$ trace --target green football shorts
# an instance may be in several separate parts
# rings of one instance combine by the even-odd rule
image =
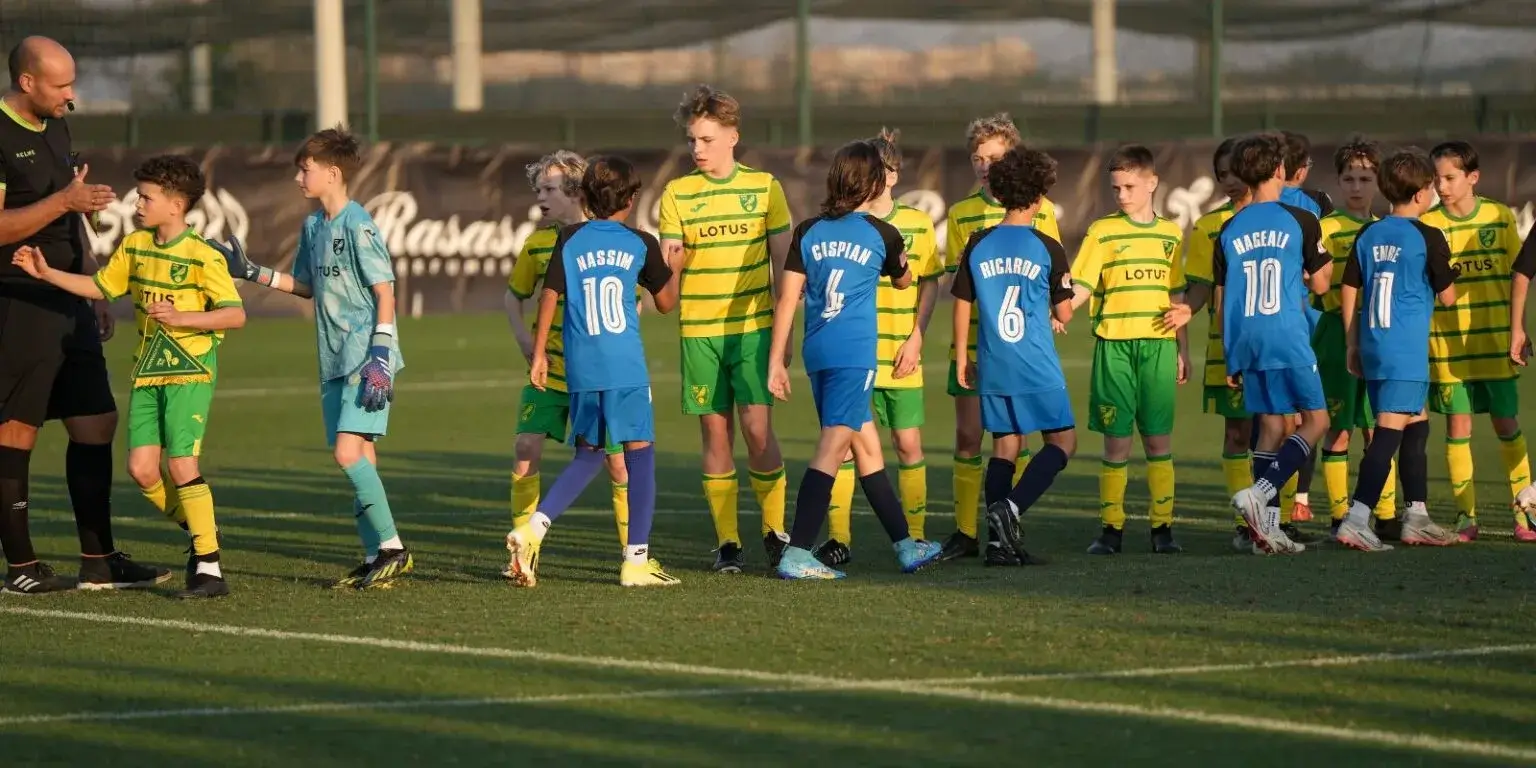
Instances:
[[[771,330],[763,329],[743,334],[711,337],[682,337],[681,342],[682,372],[682,409],[685,415],[697,416],[726,413],[734,406],[757,405],[773,405],[773,398],[767,387],[769,354],[771,346]]]
[[[876,388],[873,394],[873,412],[879,427],[897,430],[922,427],[924,423],[924,390],[920,387],[912,388]]]
[[[1518,379],[1488,381],[1473,381],[1430,385],[1429,409],[1437,414],[1454,415],[1488,414],[1494,418],[1515,418],[1519,411]]]
[[[1090,388],[1090,430],[1112,437],[1131,437],[1137,432],[1145,436],[1158,436],[1172,434],[1177,393],[1178,346],[1175,339],[1143,339],[1115,340],[1097,339],[1095,345]]]
[[[1336,310],[1321,314],[1312,341],[1330,420],[1330,429],[1341,431],[1375,428],[1372,412],[1366,393],[1365,381],[1349,373],[1347,361],[1347,343],[1341,316]]]
[[[1241,387],[1234,387],[1206,385],[1203,393],[1204,413],[1215,414],[1227,419],[1249,420],[1252,416],[1245,409],[1244,393]]]
[[[570,398],[568,393],[548,389],[541,391],[529,384],[522,389],[517,426],[517,434],[537,434],[563,444],[566,440],[570,411]],[[623,453],[623,446],[618,444],[610,444],[604,447],[607,454]]]
[[[199,457],[214,391],[214,383],[187,383],[138,387],[131,390],[128,413],[128,445],[130,449],[151,446],[163,447],[168,458]]]

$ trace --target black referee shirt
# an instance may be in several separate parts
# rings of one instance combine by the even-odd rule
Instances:
[[[0,189],[4,190],[3,209],[15,209],[30,206],[65,188],[72,182],[74,172],[69,131],[65,120],[47,119],[41,128],[26,122],[0,100]],[[51,268],[80,272],[83,243],[80,230],[81,219],[75,213],[66,213],[48,224],[38,232],[18,243],[0,244],[0,282],[15,288],[22,284],[35,291],[47,288],[11,264],[12,255],[22,245],[30,244],[41,247]]]

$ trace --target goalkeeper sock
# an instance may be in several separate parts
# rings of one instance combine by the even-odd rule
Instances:
[[[342,470],[353,486],[355,495],[367,524],[372,528],[374,536],[382,545],[398,537],[388,499],[381,479],[374,464],[365,457]]]
[[[1347,450],[1338,452],[1324,449],[1321,460],[1325,487],[1329,502],[1330,520],[1336,521],[1345,519],[1351,505],[1351,492],[1348,486],[1349,480],[1349,455]]]
[[[1032,456],[1030,449],[1026,446],[1021,446],[1015,465],[1014,473],[1011,478],[1011,482],[1013,486],[1017,486]]]
[[[1529,459],[1527,444],[1522,432],[1517,430],[1511,437],[1499,437],[1499,455],[1506,471],[1512,499],[1527,486],[1531,484]]]
[[[843,463],[836,475],[832,489],[828,516],[829,538],[847,545],[851,544],[851,508],[856,478],[855,465],[851,460]]]
[[[629,478],[626,508],[627,523],[626,544],[629,548],[647,546],[654,518],[656,491],[655,446],[649,446],[625,451],[624,458]]]
[[[366,516],[364,505],[360,498],[354,497],[354,503],[353,508],[356,528],[365,553],[365,562],[371,564],[377,557],[381,542],[375,529]]]
[[[1124,500],[1128,483],[1128,461],[1114,462],[1102,459],[1099,475],[1099,486],[1101,525],[1123,530],[1125,523]]]
[[[1470,438],[1448,438],[1446,442],[1446,453],[1449,478],[1452,488],[1456,508],[1460,514],[1475,518],[1476,514],[1476,495],[1473,480],[1473,462],[1470,443]]]
[[[1147,456],[1147,480],[1151,503],[1149,511],[1150,525],[1154,528],[1172,524],[1174,515],[1175,493],[1175,477],[1174,464],[1171,455]]]
[[[631,516],[631,511],[629,494],[630,484],[613,482],[611,486],[611,499],[619,541],[622,547],[627,546],[628,542],[628,532]],[[654,510],[655,483],[653,478],[651,483],[652,509]],[[650,465],[654,474],[654,450],[652,449]],[[631,461],[626,451],[626,463]]]
[[[972,538],[977,538],[983,469],[981,456],[965,457],[956,455],[954,459],[953,472],[953,487],[954,513],[957,531]]]
[[[511,500],[513,519],[513,528],[520,527],[526,523],[537,508],[540,499],[541,481],[539,472],[533,472],[523,476],[513,473],[512,478]]]
[[[749,480],[762,512],[761,535],[765,536],[771,532],[782,533],[786,531],[786,500],[787,486],[784,466],[780,466],[765,473],[749,469]]]
[[[738,512],[737,508],[739,487],[735,470],[728,473],[715,475],[707,473],[703,474],[703,490],[716,531],[718,544],[722,546],[727,543],[741,544]]]
[[[898,486],[910,536],[921,541],[925,536],[927,485],[926,465],[923,460],[914,464],[901,466],[898,472]]]
[[[192,539],[193,553],[200,557],[214,554],[218,551],[217,528],[215,520],[214,505],[211,490],[202,477],[201,476],[179,486],[177,491],[187,515],[188,529]]]
[[[538,512],[545,516],[545,529],[563,514],[568,509],[591,482],[605,468],[605,457],[602,450],[579,445],[572,460],[554,481],[548,494],[542,499]]]

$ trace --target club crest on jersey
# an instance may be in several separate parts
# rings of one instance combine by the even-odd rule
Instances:
[[[187,279],[188,273],[188,266],[183,264],[173,264],[169,271],[169,276],[173,284],[181,285]]]
[[[1115,421],[1117,414],[1117,407],[1113,405],[1100,405],[1098,409],[1098,415],[1101,426],[1106,428],[1111,426]]]
[[[748,213],[755,212],[758,206],[758,194],[738,194],[738,200],[743,210]]]
[[[910,252],[913,247],[914,238],[911,234],[903,235],[904,250]]]
[[[1228,403],[1230,408],[1239,409],[1244,405],[1243,391],[1239,388],[1228,388]]]
[[[1494,246],[1497,237],[1497,233],[1495,229],[1491,227],[1485,227],[1478,230],[1478,237],[1480,246],[1484,248],[1490,248]]]
[[[534,414],[535,408],[534,404],[525,404],[522,409],[522,420],[526,422],[531,420]]]
[[[707,385],[692,385],[690,391],[693,399],[697,405],[702,406],[706,405],[709,401],[710,387]]]
[[[333,255],[341,256],[345,249],[345,238],[333,238],[332,243],[332,249]]]
[[[1439,388],[1439,397],[1442,407],[1448,408],[1454,399],[1456,391],[1455,385],[1441,385]]]
[[[1172,258],[1177,244],[1171,240],[1165,240],[1162,242],[1165,257]]]

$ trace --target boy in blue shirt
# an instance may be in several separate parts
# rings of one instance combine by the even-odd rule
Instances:
[[[868,141],[856,141],[841,148],[834,157],[827,178],[827,195],[818,216],[802,222],[794,231],[786,263],[779,279],[769,359],[768,389],[781,401],[787,401],[791,390],[785,359],[802,293],[806,304],[803,357],[821,427],[817,448],[798,491],[789,544],[775,570],[781,579],[841,579],[844,574],[818,561],[811,552],[827,518],[836,474],[851,448],[865,497],[891,539],[903,572],[912,573],[939,557],[940,544],[911,538],[901,504],[887,474],[870,403],[878,365],[878,337],[876,291],[882,277],[890,277],[896,290],[909,289],[913,279],[905,257],[903,237],[897,229],[867,212],[885,189],[886,167],[878,147]]]
[[[993,453],[983,478],[988,523],[1008,555],[1023,566],[1036,561],[1023,549],[1020,517],[1047,491],[1076,449],[1075,425],[1069,396],[1053,338],[1052,321],[1065,325],[1071,321],[1073,290],[1069,262],[1062,245],[1030,224],[1056,177],[1056,162],[1043,152],[1015,147],[989,168],[987,183],[991,193],[1007,210],[1000,224],[974,232],[962,253],[952,288],[955,349],[968,348],[973,303],[978,317],[977,362],[956,368],[960,386],[978,391],[983,428],[993,435]],[[1013,484],[1015,461],[1025,435],[1040,431],[1043,445]]]
[[[1364,380],[1377,425],[1364,456],[1349,512],[1334,535],[1343,546],[1363,551],[1386,551],[1393,547],[1382,542],[1370,524],[1372,512],[1382,492],[1396,453],[1407,506],[1400,539],[1405,544],[1447,546],[1457,540],[1430,520],[1426,507],[1428,489],[1426,447],[1429,431],[1426,408],[1429,386],[1429,338],[1435,300],[1448,307],[1456,304],[1455,278],[1449,244],[1441,231],[1417,220],[1432,204],[1436,169],[1428,154],[1413,148],[1396,152],[1383,163],[1377,184],[1392,207],[1389,217],[1366,224],[1359,230],[1342,277],[1340,298],[1350,372]]]
[[[284,274],[248,261],[237,239],[221,247],[233,276],[314,301],[322,412],[329,446],[354,491],[354,514],[365,553],[364,562],[332,584],[332,588],[380,588],[414,569],[413,557],[400,540],[377,465],[376,441],[386,435],[395,375],[404,365],[397,338],[393,262],[370,215],[349,196],[348,185],[361,165],[361,150],[356,138],[338,127],[318,132],[305,141],[296,154],[297,182],[306,198],[319,201],[321,207],[303,222],[292,274]]]
[[[566,383],[570,398],[570,442],[577,449],[572,462],[563,470],[528,521],[507,534],[508,575],[516,586],[535,587],[538,551],[549,528],[605,466],[605,446],[621,445],[629,479],[630,515],[620,581],[625,587],[668,586],[680,583],[651,558],[648,544],[656,497],[654,430],[650,383],[639,325],[636,286],[652,292],[658,312],[669,313],[679,300],[678,280],[653,236],[626,225],[643,184],[633,165],[621,157],[592,157],[580,181],[581,197],[593,220],[562,227],[544,277],[530,376],[531,385],[544,391],[549,379],[549,339],[561,297],[566,297],[562,318]]]
[[[1232,503],[1249,528],[1255,553],[1299,553],[1306,549],[1280,529],[1279,489],[1309,460],[1313,448],[1328,428],[1329,421],[1304,307],[1307,288],[1320,296],[1330,288],[1331,258],[1322,246],[1319,222],[1314,213],[1279,202],[1285,179],[1283,139],[1270,133],[1241,139],[1234,148],[1231,171],[1250,188],[1253,202],[1235,215],[1218,232],[1213,262],[1217,301],[1221,302],[1228,386],[1243,387],[1245,410],[1260,417],[1260,432],[1253,455],[1254,485],[1235,494]],[[1289,437],[1291,414],[1300,414],[1301,424]]]

